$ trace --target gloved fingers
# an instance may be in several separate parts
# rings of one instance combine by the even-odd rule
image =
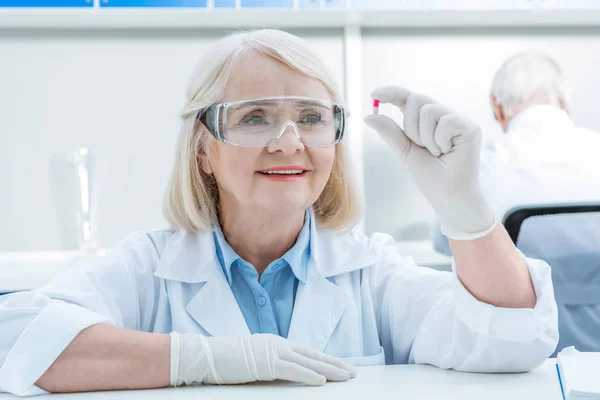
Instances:
[[[385,86],[375,89],[371,94],[371,98],[379,100],[383,103],[390,103],[398,107],[403,111],[407,100],[411,93],[410,91],[404,88],[396,86]]]
[[[295,352],[303,356],[326,363],[347,371],[350,375],[350,379],[356,377],[357,371],[355,367],[345,362],[341,359],[337,357],[327,354],[318,351],[307,347],[300,346],[296,346],[291,349]]]
[[[275,361],[275,374],[278,379],[295,382],[303,383],[312,386],[320,386],[326,384],[326,377],[295,363],[281,359]]]
[[[404,111],[404,122],[403,127],[406,134],[413,142],[422,147],[427,147],[423,141],[423,131],[420,125],[421,108],[429,104],[437,104],[434,100],[424,95],[413,93],[408,97]],[[432,150],[428,148],[428,150]]]
[[[386,86],[375,89],[370,95],[375,99],[381,100],[380,102],[393,104],[400,108],[404,115],[404,130],[410,139],[419,146],[423,147],[419,133],[419,117],[420,109],[423,105],[433,103],[438,104],[435,100],[425,95],[414,93],[404,88],[396,86]]]
[[[406,135],[403,130],[395,121],[388,117],[383,115],[371,115],[364,118],[365,123],[376,131],[384,140],[391,147],[399,151],[402,163],[406,160],[412,142]]]
[[[457,114],[446,114],[438,121],[435,133],[435,140],[444,154],[451,151],[452,147],[474,142],[480,142],[481,138],[480,128],[469,120]]]
[[[438,157],[444,152],[439,144],[447,144],[443,141],[438,143],[436,135],[436,128],[440,119],[451,112],[448,108],[440,104],[430,103],[422,106],[419,113],[419,128],[421,141],[430,153],[436,157]]]
[[[283,360],[288,361],[301,366],[315,372],[320,375],[324,376],[328,381],[346,381],[350,378],[350,374],[348,370],[329,364],[325,362],[310,358],[295,352],[292,350],[281,355],[280,358]]]

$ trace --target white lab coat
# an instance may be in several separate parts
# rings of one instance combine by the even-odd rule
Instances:
[[[547,105],[537,105],[529,108],[515,116],[509,123],[506,134],[489,142],[483,147],[481,155],[480,182],[484,196],[489,202],[499,220],[503,220],[507,212],[518,206],[583,202],[600,202],[600,157],[598,152],[600,148],[600,134],[586,129],[576,127],[566,112],[556,107]],[[451,254],[446,238],[442,235],[438,224],[434,227],[433,240],[435,249],[446,254]]]
[[[377,233],[368,238],[359,234],[338,234],[313,227],[311,234],[311,255],[306,284],[299,283],[288,338],[297,342],[346,359],[356,365],[423,363],[461,370],[489,372],[529,370],[539,365],[553,352],[557,342],[557,314],[548,264],[535,260],[526,260],[537,295],[537,304],[534,309],[503,309],[479,302],[467,292],[454,274],[416,266],[411,258],[398,255],[392,237]],[[125,238],[108,254],[93,265],[83,266],[60,276],[42,289],[0,297],[0,389],[19,395],[30,395],[46,393],[33,385],[75,336],[83,329],[94,324],[107,323],[130,329],[162,333],[173,331],[206,335],[248,335],[249,331],[215,254],[213,235],[209,233],[188,233],[182,230],[162,230],[149,233],[136,233]]]

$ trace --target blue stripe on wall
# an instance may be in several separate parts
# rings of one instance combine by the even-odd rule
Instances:
[[[299,0],[298,5],[299,8],[321,8],[321,0]],[[345,0],[324,0],[324,8],[341,8],[345,7]]]
[[[242,8],[293,8],[293,0],[242,0],[241,3]]]
[[[345,8],[346,5],[345,0],[326,0],[325,5],[326,8]]]
[[[93,7],[93,1],[86,2],[85,0],[0,0],[0,7],[89,7]]]
[[[101,7],[175,7],[187,7],[202,8],[207,6],[207,0],[101,0]]]
[[[236,3],[235,0],[214,0],[214,7],[217,8],[234,8]]]
[[[186,7],[203,8],[207,6],[207,0],[100,0],[100,7]],[[0,0],[0,7],[93,7],[93,0]],[[293,0],[241,0],[241,8],[293,8]],[[298,4],[300,8],[320,8],[321,0],[299,0]],[[235,8],[236,0],[214,0],[214,8]],[[324,5],[325,8],[339,8],[345,6],[345,0],[325,0]],[[355,3],[365,2],[365,0],[354,0]]]

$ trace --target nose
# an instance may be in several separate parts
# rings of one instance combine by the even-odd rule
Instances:
[[[268,152],[274,153],[279,151],[285,155],[290,155],[303,152],[305,147],[300,139],[300,135],[298,129],[293,122],[289,121],[284,124],[276,141],[267,147]]]

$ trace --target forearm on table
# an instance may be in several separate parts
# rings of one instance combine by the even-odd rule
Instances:
[[[73,392],[107,390],[146,389],[170,386],[170,338],[168,334],[154,334],[125,329],[99,323],[80,332],[36,383],[41,389],[51,392]]]
[[[522,257],[517,250],[503,226],[500,224],[486,236],[473,240],[463,241],[449,239],[455,261],[458,277],[467,290],[478,300],[498,307],[515,308],[533,308],[536,303],[536,296],[528,269]]]

